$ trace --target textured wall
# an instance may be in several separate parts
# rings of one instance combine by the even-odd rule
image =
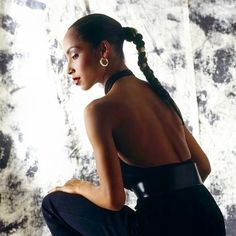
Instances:
[[[144,35],[149,63],[157,75],[179,105],[187,125],[199,142],[211,161],[212,172],[206,184],[220,206],[225,218],[228,236],[236,235],[236,143],[236,127],[234,123],[236,118],[236,0],[193,0],[188,2],[184,0],[164,0],[160,1],[142,0],[108,0],[104,1],[94,0],[61,1],[51,0],[40,1],[32,0],[0,0],[0,177],[0,235],[35,236],[50,235],[42,219],[40,208],[42,198],[50,188],[65,181],[72,176],[98,182],[92,150],[87,138],[83,122],[83,109],[88,102],[104,94],[103,88],[96,86],[89,91],[83,92],[70,81],[64,71],[65,60],[61,46],[62,37],[69,25],[84,14],[98,12],[107,14],[121,22],[123,26],[135,27]],[[144,79],[136,64],[138,58],[133,44],[125,43],[126,62],[138,77]],[[135,202],[135,197],[127,191],[127,203],[132,207]]]

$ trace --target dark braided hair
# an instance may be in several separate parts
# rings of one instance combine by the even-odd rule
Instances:
[[[147,62],[146,54],[142,34],[138,33],[136,29],[128,27],[122,27],[120,23],[108,16],[101,14],[91,14],[83,17],[78,20],[69,27],[71,28],[75,28],[79,38],[90,43],[95,49],[99,46],[102,40],[106,40],[113,45],[116,51],[121,58],[124,59],[123,47],[124,39],[135,44],[138,51],[138,64],[141,70],[145,76],[147,80],[153,89],[168,106],[172,107],[179,116],[183,124],[185,124],[180,111],[176,104],[167,91],[161,84],[159,80],[155,77]]]
[[[136,29],[128,27],[123,27],[124,35],[124,39],[135,44],[138,51],[138,64],[141,70],[150,84],[151,86],[154,90],[166,104],[173,107],[175,111],[179,116],[184,126],[184,121],[182,117],[181,113],[178,107],[167,91],[161,84],[159,80],[154,76],[153,72],[149,66],[147,62],[147,59],[144,44],[145,46],[142,35],[138,33]]]

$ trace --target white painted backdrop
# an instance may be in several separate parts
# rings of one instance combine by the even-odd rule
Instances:
[[[73,176],[93,181],[98,181],[92,150],[86,135],[83,120],[83,108],[93,99],[104,95],[103,88],[96,86],[86,93],[75,86],[65,73],[65,61],[61,45],[65,31],[75,20],[89,13],[104,13],[116,19],[124,26],[135,27],[143,34],[148,54],[148,61],[156,75],[171,94],[181,110],[187,125],[208,156],[212,166],[212,172],[206,184],[218,203],[224,215],[227,229],[227,235],[232,236],[236,234],[236,158],[236,98],[236,0],[191,0],[163,0],[159,1],[149,0],[108,0],[104,1],[94,0],[61,1],[51,0],[38,1],[34,0],[0,0],[0,177],[0,235],[33,236],[50,235],[42,219],[40,208],[42,198],[50,188],[65,181]],[[127,64],[139,78],[144,79],[137,65],[137,53],[134,45],[125,42],[124,49]],[[133,207],[135,203],[135,196],[127,191],[127,204]]]

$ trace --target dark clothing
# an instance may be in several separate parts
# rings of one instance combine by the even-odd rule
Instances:
[[[148,168],[135,167],[120,161],[125,188],[134,190],[136,185],[141,181],[147,181],[163,183],[161,186],[164,191],[160,191],[153,195],[145,197],[138,197],[137,204],[134,211],[126,205],[119,211],[113,211],[102,208],[94,204],[82,196],[74,194],[70,194],[62,192],[55,192],[51,193],[44,198],[42,205],[42,211],[48,226],[53,235],[58,236],[73,235],[95,236],[167,236],[225,236],[225,231],[224,220],[221,212],[215,201],[207,189],[201,184],[197,184],[190,187],[186,187],[175,190],[165,189],[165,181],[167,185],[172,181],[170,177],[168,181],[166,181],[174,169],[178,169],[191,164],[192,160],[186,162]],[[185,178],[191,177],[191,173],[185,172]]]
[[[61,192],[53,192],[46,196],[43,201],[42,208],[43,214],[47,224],[53,236],[81,236],[79,235],[88,236],[126,236],[131,235],[128,231],[129,228],[134,225],[134,211],[125,205],[121,211],[112,211],[99,207],[91,202],[87,199],[82,196],[76,194],[72,194]]]
[[[196,165],[191,159],[189,159],[183,162],[168,164],[159,166],[149,167],[148,168],[132,166],[125,163],[124,161],[120,160],[121,169],[124,185],[124,187],[134,192],[137,197],[141,199],[146,198],[150,196],[154,196],[180,189],[191,187],[202,184],[202,181]]]

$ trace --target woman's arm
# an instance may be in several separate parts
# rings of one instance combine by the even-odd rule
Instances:
[[[72,179],[68,181],[62,186],[57,186],[49,192],[58,191],[62,191],[70,193],[75,193],[83,196],[95,204],[103,208],[115,211],[119,211],[124,206],[125,202],[125,194],[119,159],[115,145],[113,141],[112,132],[112,126],[109,120],[109,115],[104,110],[103,106],[101,106],[95,102],[92,102],[86,107],[84,115],[85,120],[85,124],[88,136],[93,148],[95,156],[97,170],[100,181],[100,185],[98,186],[86,181],[82,181],[78,179]]]
[[[119,159],[112,135],[112,126],[110,120],[109,114],[104,111],[104,106],[100,106],[100,105],[96,100],[91,103],[85,108],[84,117],[87,134],[90,141],[92,145],[95,156],[97,172],[100,180],[100,186],[95,186],[88,182],[80,184],[77,193],[82,195],[97,205],[111,210],[120,210],[123,206],[125,202],[125,194]]]
[[[205,180],[211,171],[211,167],[208,159],[206,155],[201,148],[195,139],[186,127],[184,125],[185,136],[187,143],[191,153],[191,158],[196,162],[202,181],[206,181]]]

